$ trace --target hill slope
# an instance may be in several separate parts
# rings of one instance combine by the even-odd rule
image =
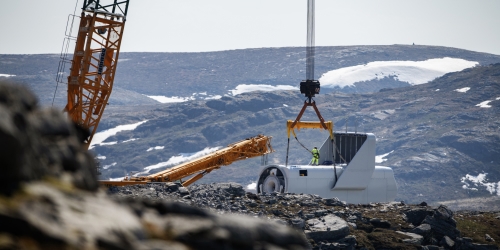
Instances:
[[[129,105],[145,105],[158,103],[144,95],[202,99],[208,97],[223,96],[230,93],[239,85],[246,84],[285,85],[298,87],[300,82],[305,76],[305,48],[295,47],[291,48],[267,48],[195,53],[120,53],[113,93],[110,99],[110,106]],[[366,64],[377,61],[421,61],[445,57],[456,58],[479,63],[479,65],[487,65],[500,62],[500,56],[447,47],[412,45],[391,45],[387,46],[350,46],[316,47],[315,74],[317,78],[332,70]],[[64,80],[70,65],[66,64],[66,74],[62,76],[63,82],[57,88],[55,80],[60,59],[58,55],[0,55],[0,74],[16,75],[12,78],[29,86],[39,97],[43,106],[52,104],[55,91],[55,105],[64,108],[66,101],[66,89]],[[375,92],[384,87],[408,86],[407,82],[394,80],[393,75],[378,81],[372,81],[356,84],[356,88],[331,89],[323,88],[322,93],[334,91],[347,92]]]
[[[377,136],[377,155],[386,155],[382,164],[394,168],[399,188],[398,200],[414,203],[424,200],[428,202],[480,197],[498,197],[500,176],[499,169],[499,129],[500,65],[491,63],[500,62],[500,56],[443,47],[394,45],[386,46],[322,47],[317,50],[316,72],[318,76],[335,69],[380,61],[408,60],[419,61],[435,58],[450,57],[479,62],[480,66],[445,75],[429,83],[411,86],[393,78],[356,84],[356,88],[324,89],[316,99],[324,119],[335,121],[336,130],[371,132]],[[144,95],[157,95],[190,97],[195,93],[204,93],[208,96],[222,95],[242,84],[298,84],[304,75],[304,48],[272,48],[203,53],[122,53],[114,91],[109,105],[99,127],[101,131],[121,125],[144,122],[134,130],[120,132],[104,141],[115,145],[96,145],[93,150],[100,160],[104,178],[117,177],[165,162],[180,154],[184,156],[210,148],[223,146],[257,134],[273,136],[273,145],[277,152],[269,157],[270,163],[284,163],[286,144],[285,122],[289,119],[294,119],[302,106],[303,97],[296,91],[255,92],[206,100],[200,99],[174,104],[161,104]],[[29,86],[38,96],[42,104],[51,104],[54,92],[53,75],[50,71],[57,68],[58,57],[54,55],[0,55],[0,74],[16,75],[8,78]],[[209,174],[200,182],[231,181],[248,184],[256,180],[260,159],[251,159]],[[321,144],[327,135],[318,131],[300,131],[299,138],[309,148]],[[308,152],[292,143],[290,163],[306,163],[309,159]],[[59,86],[55,100],[56,106],[64,106],[64,86]],[[315,114],[309,110],[302,120],[317,120]]]

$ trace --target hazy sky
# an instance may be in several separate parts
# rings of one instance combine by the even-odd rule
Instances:
[[[267,47],[306,46],[306,24],[307,0],[131,0],[122,45],[122,52],[188,52],[211,51]],[[446,46],[500,55],[500,0],[351,0],[347,1],[327,0],[316,0],[316,46],[414,44]],[[0,54],[21,54],[60,53],[68,15],[73,13],[77,0],[0,0]],[[84,0],[79,0],[77,13],[78,17]]]

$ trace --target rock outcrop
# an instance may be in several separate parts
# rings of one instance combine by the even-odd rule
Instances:
[[[324,199],[315,195],[301,194],[275,193],[263,195],[246,192],[240,184],[231,183],[196,184],[189,187],[189,194],[182,193],[176,188],[171,187],[180,185],[173,183],[158,183],[154,184],[121,187],[112,187],[108,191],[113,197],[122,198],[146,197],[152,200],[175,200],[195,207],[206,208],[221,214],[244,214],[268,219],[303,231],[311,243],[313,249],[465,249],[498,249],[498,245],[492,245],[495,239],[487,240],[483,234],[487,244],[475,242],[470,238],[464,237],[457,227],[457,222],[454,217],[455,213],[445,206],[434,208],[424,203],[417,205],[410,205],[400,202],[384,204],[353,205],[344,203],[336,199]],[[496,225],[500,225],[500,219],[496,219]]]

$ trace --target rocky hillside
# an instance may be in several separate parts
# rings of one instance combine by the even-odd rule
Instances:
[[[426,84],[410,86],[393,78],[357,83],[356,88],[330,89],[322,88],[322,92],[316,99],[323,117],[334,122],[337,131],[350,131],[373,132],[377,137],[377,155],[386,155],[380,164],[394,168],[399,191],[397,201],[419,203],[424,200],[432,204],[443,203],[462,208],[467,204],[481,210],[500,208],[499,183],[500,142],[498,127],[500,81],[499,68],[500,56],[443,47],[394,45],[385,46],[321,47],[317,49],[316,72],[318,76],[333,69],[364,64],[375,61],[400,60],[424,60],[433,58],[450,57],[479,62],[480,66],[445,75]],[[123,177],[133,171],[144,172],[145,168],[169,161],[174,157],[189,155],[207,148],[222,147],[245,138],[259,134],[273,136],[272,144],[276,152],[269,157],[269,163],[284,163],[286,148],[285,121],[296,117],[304,99],[297,91],[254,92],[208,100],[199,99],[177,104],[161,104],[143,95],[157,95],[191,97],[193,93],[206,92],[206,96],[223,94],[241,84],[297,84],[304,76],[304,48],[268,48],[204,53],[121,53],[114,92],[99,126],[100,131],[123,125],[144,122],[134,130],[120,132],[106,139],[107,144],[97,145],[92,151],[99,159],[103,179]],[[32,88],[42,104],[51,103],[55,87],[53,81],[59,58],[54,55],[0,55],[0,74],[13,74],[8,78]],[[245,185],[256,181],[260,159],[251,159],[213,172],[202,179],[201,183],[233,181]],[[323,132],[302,130],[297,136],[309,148],[319,145],[327,138]],[[305,164],[309,159],[309,154],[294,141],[291,146],[290,163]],[[54,102],[62,108],[65,99],[64,86],[60,85]],[[317,120],[315,114],[309,109],[303,120]],[[472,201],[480,197],[487,199],[489,204],[479,205]]]
[[[371,132],[378,136],[376,155],[388,154],[380,165],[391,166],[394,170],[399,189],[397,200],[413,203],[424,201],[431,203],[478,197],[498,197],[500,151],[499,122],[496,118],[500,112],[500,63],[448,74],[429,83],[404,88],[386,89],[377,93],[357,94],[333,93],[320,95],[315,99],[324,118],[335,122],[335,130]],[[100,162],[105,167],[117,162],[103,171],[103,178],[124,176],[131,171],[142,171],[145,167],[164,162],[181,153],[197,152],[207,147],[224,146],[247,137],[262,134],[273,136],[272,145],[277,152],[269,156],[270,163],[284,163],[287,140],[285,126],[286,120],[295,119],[301,107],[303,98],[297,92],[263,92],[242,94],[235,97],[224,97],[218,100],[198,101],[149,107],[111,108],[101,124],[105,128],[148,120],[134,130],[121,132],[109,138],[108,142],[117,141],[116,145],[97,145],[93,152],[107,158]],[[247,185],[257,179],[260,159],[251,159],[213,172],[204,178],[202,182],[219,182],[232,181]],[[323,142],[328,135],[319,131],[302,131],[297,136],[309,149]],[[291,143],[290,160],[291,164],[307,164],[310,155],[295,142]],[[318,120],[311,108],[305,114],[303,120]],[[491,107],[477,106],[488,100]],[[161,150],[147,150],[156,146],[163,146]],[[495,206],[499,208],[498,199]]]
[[[497,249],[500,236],[500,214],[496,212],[453,212],[445,206],[428,207],[426,203],[411,206],[401,201],[385,204],[348,205],[334,198],[324,199],[316,195],[304,194],[279,194],[258,195],[246,192],[240,184],[234,183],[195,185],[188,189],[175,183],[166,183],[109,188],[100,187],[94,171],[96,166],[91,154],[82,147],[83,131],[58,110],[38,108],[35,96],[20,85],[0,83],[0,113],[3,119],[0,125],[0,159],[3,173],[0,177],[0,249],[283,249]]]

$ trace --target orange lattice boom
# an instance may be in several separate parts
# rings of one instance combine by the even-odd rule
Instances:
[[[116,70],[128,6],[128,1],[117,2],[107,5],[102,5],[102,1],[86,0],[82,11],[70,73],[68,77],[68,101],[65,109],[73,121],[90,131],[90,135],[85,142],[88,147],[96,130],[111,93]]]
[[[102,184],[118,186],[138,184],[144,184],[150,182],[172,182],[191,176],[191,178],[181,183],[184,186],[188,186],[212,171],[226,165],[232,164],[233,162],[259,156],[274,152],[271,146],[271,137],[259,135],[258,136],[250,138],[231,144],[224,148],[199,158],[148,176],[138,177],[133,177],[119,181],[101,181]]]

